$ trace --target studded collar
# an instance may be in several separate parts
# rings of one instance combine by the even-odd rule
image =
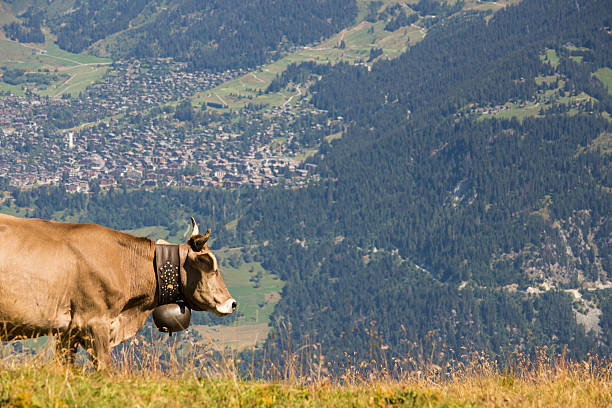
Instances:
[[[179,245],[160,244],[156,244],[155,251],[155,267],[157,282],[158,306],[170,303],[174,303],[179,300],[183,300],[182,288],[180,282],[180,277],[179,273],[180,269]]]

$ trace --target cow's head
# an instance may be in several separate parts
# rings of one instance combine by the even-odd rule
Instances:
[[[193,231],[191,236],[186,244],[181,245],[181,257],[185,259],[180,274],[184,297],[187,303],[193,310],[202,311],[209,311],[221,316],[232,313],[236,307],[236,302],[230,294],[219,271],[219,265],[216,258],[209,248],[207,242],[210,236],[210,228],[204,235],[200,234],[196,221],[192,217]]]

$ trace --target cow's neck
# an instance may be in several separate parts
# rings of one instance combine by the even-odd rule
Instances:
[[[155,249],[155,257],[154,259],[157,285],[157,304],[162,305],[176,302],[183,299],[183,295],[181,287],[180,274],[181,262],[180,249],[179,245],[163,244],[156,244]]]
[[[128,277],[128,286],[126,289],[126,296],[128,297],[130,304],[135,303],[140,304],[143,310],[149,310],[155,308],[156,292],[156,285],[154,263],[155,255],[155,243],[151,240],[147,238],[140,238],[128,236],[124,234],[120,234],[117,238],[118,248],[122,262],[122,267],[124,276]]]

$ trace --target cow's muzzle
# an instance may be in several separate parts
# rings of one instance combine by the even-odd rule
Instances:
[[[236,299],[230,298],[223,303],[216,306],[214,311],[216,315],[222,316],[230,314],[236,309],[237,305],[237,304],[235,300]]]

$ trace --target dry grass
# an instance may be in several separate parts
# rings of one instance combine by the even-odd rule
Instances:
[[[237,356],[219,355],[210,348],[185,348],[182,342],[156,342],[143,344],[137,341],[132,343],[115,356],[115,368],[113,373],[95,373],[82,355],[76,367],[64,367],[52,358],[51,344],[34,354],[2,353],[0,361],[0,405],[13,407],[118,406],[181,407],[185,406],[336,407],[406,406],[413,407],[612,407],[612,365],[594,356],[584,361],[570,361],[562,356],[550,357],[541,349],[533,361],[520,354],[509,355],[506,368],[500,368],[498,362],[475,353],[467,363],[456,362],[443,367],[432,364],[419,364],[410,357],[395,362],[393,367],[375,363],[347,364],[338,375],[329,374],[327,361],[317,353],[317,347],[309,347],[308,360],[298,368],[298,362],[305,357],[303,348],[294,353],[285,352],[275,361],[264,360],[263,365],[251,365],[246,374],[239,374]],[[255,379],[261,373],[265,379]]]

